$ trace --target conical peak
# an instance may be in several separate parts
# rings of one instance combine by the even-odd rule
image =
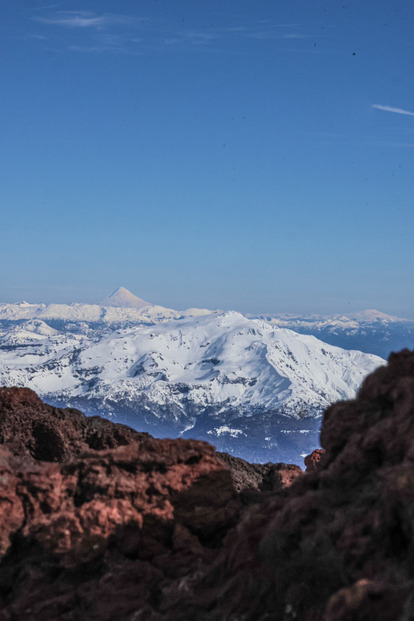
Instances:
[[[122,307],[140,308],[146,306],[152,306],[152,304],[136,296],[124,287],[120,285],[111,295],[106,297],[101,303],[103,306]]]

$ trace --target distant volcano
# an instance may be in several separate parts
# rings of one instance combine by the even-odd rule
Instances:
[[[109,296],[104,299],[101,303],[102,306],[118,307],[122,307],[139,308],[146,306],[153,306],[152,304],[136,296],[129,291],[125,288],[121,286],[117,289]]]

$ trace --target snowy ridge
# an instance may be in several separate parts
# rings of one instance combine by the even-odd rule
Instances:
[[[363,325],[382,324],[392,324],[401,322],[414,324],[414,321],[409,320],[393,316],[374,309],[368,309],[363,311],[346,314],[340,314],[329,316],[314,314],[306,315],[280,314],[256,315],[248,314],[248,318],[258,318],[266,321],[272,324],[285,327],[304,327],[308,326],[321,327],[331,326],[332,328],[339,327],[362,327]]]
[[[15,334],[20,336],[20,345],[27,338],[28,352],[1,354],[1,381],[32,388],[44,396],[61,395],[68,399],[72,396],[127,398],[132,402],[144,392],[152,402],[163,404],[171,402],[182,407],[183,398],[203,407],[224,404],[244,409],[259,406],[264,409],[277,409],[281,404],[289,405],[293,412],[297,404],[309,403],[323,408],[336,400],[353,397],[364,376],[383,362],[378,357],[355,351],[350,352],[326,345],[312,336],[303,336],[286,329],[275,329],[261,321],[247,319],[235,311],[170,322],[150,327],[139,327],[121,331],[98,340],[78,337],[47,334],[41,350],[30,352],[30,344],[33,339],[41,343],[42,336],[38,330],[28,339],[28,329],[15,329]],[[177,386],[185,386],[189,389],[182,393],[177,392]],[[4,341],[10,342],[10,333]],[[26,368],[30,358],[30,371]],[[90,378],[95,382],[91,388]]]
[[[317,416],[330,404],[340,399],[352,398],[365,376],[384,362],[380,357],[355,351],[347,351],[327,345],[313,337],[300,335],[290,330],[277,328],[259,320],[250,320],[236,312],[216,312],[206,315],[177,319],[150,326],[141,325],[112,332],[95,331],[90,334],[60,333],[38,320],[14,326],[0,336],[0,382],[4,385],[26,386],[35,390],[46,400],[80,406],[91,413],[122,414],[128,423],[138,428],[172,435],[197,433],[197,437],[216,437],[218,442],[235,442],[243,438],[251,439],[252,425],[263,428],[263,437],[270,446],[277,444],[274,425],[280,425],[280,418],[300,421]]]
[[[109,327],[129,323],[138,325],[143,324],[150,324],[186,317],[205,315],[213,312],[205,309],[190,309],[182,311],[178,311],[155,305],[146,305],[139,308],[129,307],[107,306],[77,303],[73,304],[31,304],[24,302],[16,304],[0,304],[0,321],[16,322],[31,319],[37,319],[45,321],[76,322],[84,322],[92,324],[101,324]]]
[[[221,312],[194,308],[178,311],[146,303],[121,287],[106,299],[108,306],[89,304],[0,304],[0,382],[6,385],[29,386],[50,402],[78,407],[87,413],[104,415],[155,435],[194,437],[211,441],[220,448],[254,461],[301,461],[300,455],[318,446],[320,416],[326,407],[340,399],[353,398],[364,377],[384,361],[376,356],[332,346],[315,338],[312,333],[333,345],[344,343],[346,348],[360,349],[359,344],[369,337],[368,346],[378,346],[387,335],[402,325],[399,320],[374,311],[332,318],[316,316],[308,317],[267,316],[250,320],[237,312]]]
[[[249,317],[261,319],[275,326],[288,328],[303,334],[313,335],[330,344],[349,349],[358,349],[368,353],[374,353],[386,359],[392,351],[399,351],[405,347],[414,348],[414,321],[392,316],[373,309],[345,315],[324,316],[320,315],[306,315],[302,316],[281,314],[263,315],[249,315]]]

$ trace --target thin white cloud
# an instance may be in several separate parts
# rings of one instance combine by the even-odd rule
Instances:
[[[372,107],[376,109],[397,114],[403,115],[414,116],[414,112],[409,111],[404,109],[394,107],[378,104],[372,104],[371,108]]]
[[[217,39],[218,35],[216,33],[199,31],[192,30],[192,31],[183,32],[182,37],[189,42],[195,45],[206,45]]]
[[[61,5],[61,3],[55,3],[53,4],[47,5],[43,5],[38,7],[34,7],[30,9],[33,11],[44,12],[45,10],[56,9],[60,7]]]
[[[101,45],[93,46],[84,46],[72,45],[67,48],[67,51],[71,52],[86,53],[96,54],[107,53],[114,53],[126,55],[130,55],[137,56],[141,54],[137,51],[129,48],[123,47],[118,47]]]
[[[312,35],[300,33],[301,24],[273,24],[269,22],[255,24],[236,24],[226,27],[198,29],[181,27],[177,29],[173,23],[153,21],[141,16],[85,10],[62,10],[48,11],[32,18],[37,22],[69,31],[70,42],[65,43],[65,50],[71,52],[108,52],[137,53],[137,42],[140,46],[140,54],[146,51],[189,48],[218,53],[227,53],[236,39],[277,40],[291,40],[290,45],[295,41],[299,44],[301,39],[307,39]],[[141,36],[138,40],[134,36],[138,31]]]
[[[84,46],[72,45],[67,48],[69,52],[92,53],[100,53],[109,51],[113,52],[116,51],[112,48],[110,48],[102,46]]]
[[[251,39],[264,40],[275,40],[279,39],[290,40],[297,40],[314,38],[316,35],[302,33],[298,32],[293,32],[289,33],[281,31],[281,26],[276,27],[264,30],[251,30],[239,33],[243,36]],[[318,35],[319,39],[322,35]]]
[[[128,25],[134,23],[136,19],[127,15],[117,14],[107,14],[99,15],[86,11],[67,11],[55,13],[53,17],[34,17],[35,21],[47,24],[61,26],[71,28],[78,28],[82,29],[89,28],[94,28],[100,30],[105,29],[114,25]]]
[[[278,39],[285,38],[285,35],[280,33],[280,32],[273,29],[266,30],[251,30],[242,34],[249,39],[265,40]]]
[[[33,39],[41,41],[47,40],[45,35],[35,34],[28,34],[19,38],[24,39]]]
[[[291,34],[286,34],[282,35],[282,38],[287,39],[302,39],[311,38],[311,35],[302,34],[298,33],[289,33]]]

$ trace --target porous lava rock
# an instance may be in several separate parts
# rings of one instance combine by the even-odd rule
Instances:
[[[140,433],[124,425],[116,424],[97,416],[87,417],[78,410],[72,408],[62,409],[43,403],[34,391],[26,388],[4,388],[0,389],[0,444],[7,444],[9,450],[19,457],[27,457],[42,461],[61,462],[67,461],[88,449],[102,450],[141,441],[150,436],[145,433]]]
[[[124,619],[138,610],[151,609],[161,599],[164,589],[176,587],[190,574],[194,574],[215,556],[225,534],[237,521],[240,505],[230,474],[211,446],[206,443],[188,440],[158,440],[151,438],[110,450],[86,452],[74,460],[64,463],[20,460],[4,447],[0,449],[0,554],[0,619],[25,619],[49,621],[57,619]]]
[[[325,452],[323,449],[315,449],[311,454],[305,457],[304,461],[306,468],[305,472],[310,472],[318,470],[322,467],[321,461],[323,456]]]
[[[207,443],[188,440],[159,440],[97,417],[87,418],[77,410],[56,408],[43,403],[33,391],[20,388],[1,388],[0,393],[0,562],[0,621],[26,619],[46,621],[80,619],[154,619],[169,618],[161,610],[163,601],[173,600],[210,566],[221,548],[226,534],[238,523],[243,506],[240,490],[258,491],[268,477],[267,488],[282,491],[284,483],[301,474],[300,468],[279,464],[255,465],[218,453]],[[235,484],[238,474],[244,469],[251,474]]]
[[[218,452],[217,453],[228,466],[230,470],[234,486],[237,491],[242,493],[242,498],[248,501],[252,499],[259,500],[263,500],[266,493],[273,494],[276,492],[281,492],[286,488],[299,476],[304,473],[298,465],[281,463],[252,464],[240,458],[232,456],[227,453]],[[264,492],[263,498],[253,492]]]

